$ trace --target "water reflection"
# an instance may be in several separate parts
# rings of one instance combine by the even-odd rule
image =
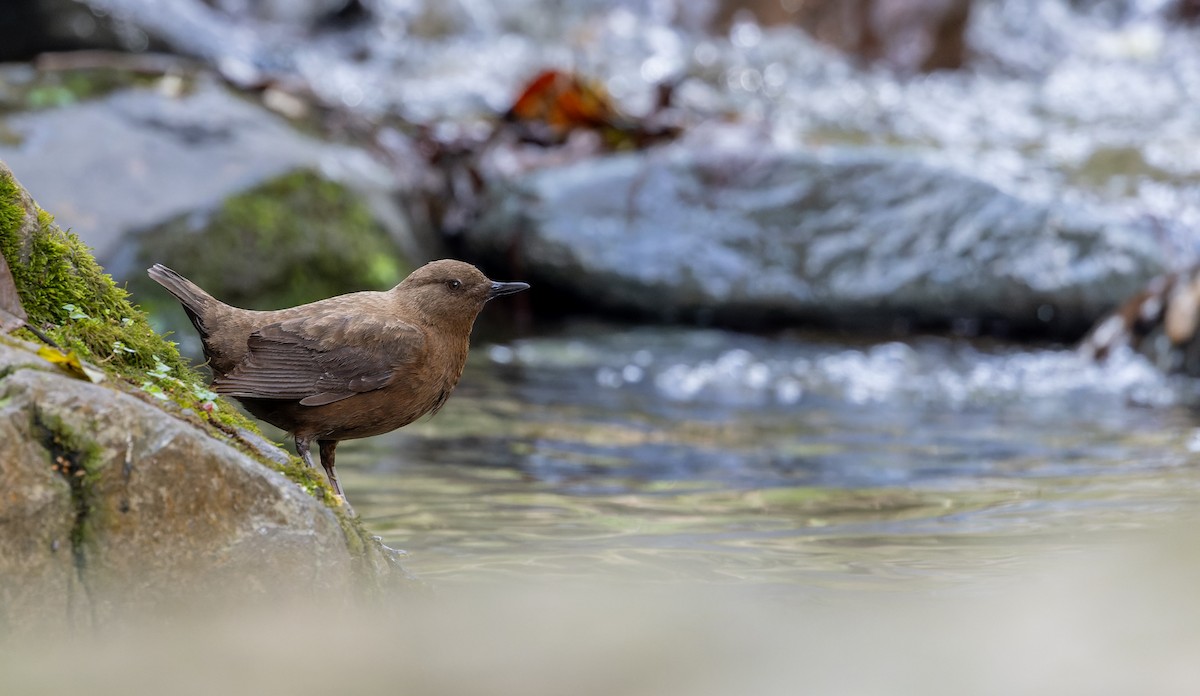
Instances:
[[[1144,523],[1187,506],[1200,484],[1189,457],[1193,428],[1179,385],[1169,382],[1132,355],[1095,367],[1066,351],[975,347],[942,339],[858,347],[801,337],[768,339],[711,331],[574,326],[563,334],[477,350],[458,392],[440,415],[393,434],[345,447],[347,491],[368,526],[411,554],[408,564],[418,574],[443,580],[527,574],[575,576],[606,573],[813,585],[909,578],[937,581],[1016,568],[1030,547],[1062,544],[1059,534],[1077,535]]]

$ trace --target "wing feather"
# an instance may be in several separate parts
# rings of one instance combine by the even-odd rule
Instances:
[[[234,369],[214,380],[214,389],[219,393],[235,397],[298,401],[305,406],[323,405],[384,387],[392,382],[399,373],[414,369],[424,353],[424,335],[417,327],[399,320],[375,320],[366,317],[331,314],[315,317],[300,317],[264,326],[249,336],[247,355]]]

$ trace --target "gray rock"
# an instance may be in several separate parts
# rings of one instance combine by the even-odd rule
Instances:
[[[129,236],[184,216],[208,212],[231,196],[289,172],[311,169],[364,195],[377,218],[406,253],[419,253],[387,192],[394,184],[391,174],[360,151],[316,141],[295,131],[282,119],[202,77],[192,91],[175,97],[152,89],[125,90],[101,99],[58,109],[20,114],[4,119],[4,127],[20,141],[15,145],[0,145],[0,158],[21,174],[21,180],[43,207],[54,212],[60,225],[70,228],[92,247],[98,260],[119,280],[141,273],[135,262],[136,245],[129,243]]]
[[[85,3],[75,0],[5,0],[4,12],[0,14],[0,62],[27,60],[42,52],[88,49],[117,50],[144,50],[147,46],[147,37],[132,26],[114,22],[110,16],[94,13]]]
[[[290,25],[306,28],[315,28],[322,22],[328,20],[347,8],[352,0],[215,0],[213,4],[223,12],[234,17],[249,17],[266,22]]]
[[[351,601],[366,584],[376,586],[403,575],[380,545],[347,520],[277,472],[227,443],[117,388],[80,381],[54,370],[21,342],[0,338],[0,543],[0,631],[32,626],[74,625],[112,622],[132,611],[154,611],[218,597],[223,601],[292,593],[314,594],[335,605]]]
[[[185,0],[166,3],[149,0],[83,0],[95,11],[109,15],[170,47],[173,52],[198,58],[217,68],[221,74],[235,84],[250,85],[259,83],[279,70],[289,68],[291,61],[277,46],[288,40],[295,41],[300,37],[288,33],[282,36],[258,22],[248,23],[235,21],[228,15],[202,1]]]
[[[1162,268],[1161,253],[1148,232],[1069,207],[1026,202],[974,178],[889,154],[869,151],[755,151],[741,145],[703,151],[682,144],[658,150],[621,155],[538,171],[498,187],[480,224],[465,234],[465,248],[495,265],[520,264],[514,272],[612,309],[669,319],[698,319],[752,326],[809,319],[841,325],[868,326],[901,318],[925,325],[998,320],[1011,329],[1078,333]]]

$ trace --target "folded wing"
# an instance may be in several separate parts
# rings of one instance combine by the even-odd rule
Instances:
[[[348,317],[343,314],[331,314],[326,316],[297,318],[266,326],[251,334],[248,340],[249,353],[234,369],[214,380],[214,391],[233,397],[299,401],[304,406],[317,406],[336,402],[357,394],[383,388],[416,366],[424,352],[424,334],[413,325],[397,320],[377,320],[362,316]]]

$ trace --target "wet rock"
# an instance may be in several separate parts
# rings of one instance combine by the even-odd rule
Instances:
[[[0,145],[0,159],[7,161],[38,200],[93,248],[98,259],[121,281],[142,274],[134,236],[186,217],[191,228],[202,228],[204,218],[231,197],[293,172],[318,172],[320,179],[344,185],[362,197],[376,225],[381,225],[406,254],[419,254],[418,245],[409,237],[405,219],[390,197],[394,183],[391,174],[359,150],[321,143],[298,133],[280,118],[203,78],[176,96],[154,89],[127,89],[100,99],[52,110],[18,114],[2,120],[4,130],[15,136],[16,144]],[[310,189],[320,195],[326,188],[315,183]]]
[[[866,60],[912,71],[962,68],[966,59],[966,30],[970,15],[972,0],[851,0],[730,2],[722,0],[714,22],[719,27],[728,27],[747,13],[760,23],[768,25],[796,24],[818,40]]]
[[[42,369],[29,347],[0,345],[0,480],[4,488],[0,511],[0,625],[13,628],[36,620],[76,624],[111,620],[131,605],[143,610],[217,592],[225,597],[242,598],[278,593],[322,591],[346,601],[354,596],[359,564],[336,512],[282,476],[226,443],[126,393]]]
[[[608,309],[670,320],[701,320],[753,327],[807,320],[846,326],[886,328],[899,319],[919,325],[1077,335],[1162,268],[1159,250],[1148,232],[1071,207],[1027,202],[970,177],[885,153],[851,150],[768,152],[746,145],[700,149],[694,136],[690,145],[616,156],[541,171],[517,178],[495,192],[479,224],[465,233],[464,247],[490,265],[508,264],[513,275],[539,282],[547,294],[556,289]]]
[[[73,0],[5,0],[4,11],[0,13],[0,62],[27,60],[44,51],[61,51],[85,49],[125,49],[144,50],[148,44],[147,37],[131,26],[113,21],[111,17],[95,14],[86,3]]]

